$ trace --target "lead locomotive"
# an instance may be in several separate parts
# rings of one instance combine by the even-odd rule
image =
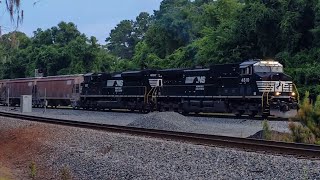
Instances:
[[[283,73],[283,67],[279,62],[275,61],[250,60],[239,64],[233,64],[213,65],[208,68],[180,69],[154,70],[147,70],[126,72],[110,74],[111,73],[97,73],[84,75],[84,81],[81,85],[82,88],[80,98],[74,104],[74,108],[97,109],[128,109],[133,111],[137,110],[141,112],[158,111],[177,111],[183,113],[216,112],[225,112],[235,114],[239,116],[245,114],[253,116],[257,115],[266,116],[274,115],[279,116],[292,116],[296,114],[298,94],[291,77]]]

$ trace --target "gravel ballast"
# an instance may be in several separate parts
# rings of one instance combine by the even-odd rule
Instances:
[[[24,113],[30,115],[63,119],[98,123],[115,125],[128,126],[166,130],[171,130],[189,132],[197,133],[218,135],[238,137],[247,137],[252,135],[261,130],[262,130],[262,120],[236,119],[205,117],[200,117],[186,116],[173,112],[155,112],[147,114],[142,114],[125,112],[105,112],[64,109],[49,109],[44,113],[42,108],[34,108],[32,113]],[[272,130],[285,133],[290,132],[288,128],[288,122],[282,121],[270,121],[269,124]],[[10,112],[19,113],[19,106],[15,109],[11,108]],[[7,107],[0,106],[0,111],[7,112]]]
[[[197,123],[195,122],[190,118],[184,116],[178,113],[172,112],[154,112],[147,114],[140,117],[131,123],[126,126],[143,128],[152,129],[157,129],[175,131],[188,131],[192,130],[196,125],[197,127]]]
[[[0,152],[0,161],[10,162],[9,167],[14,170],[16,179],[25,179],[29,172],[28,165],[33,160],[37,165],[39,179],[59,179],[61,175],[61,169],[65,169],[75,179],[320,179],[320,161],[313,160],[297,159],[293,157],[286,157],[250,152],[246,152],[238,150],[203,146],[143,137],[130,136],[125,134],[120,134],[47,124],[36,123],[0,117],[0,145],[2,149]],[[15,150],[9,147],[20,147]],[[19,151],[15,154],[14,155],[14,151]]]

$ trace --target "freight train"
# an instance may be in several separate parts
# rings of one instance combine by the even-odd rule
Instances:
[[[70,105],[76,109],[88,109],[101,110],[124,109],[141,112],[160,111],[176,111],[185,114],[191,113],[210,112],[232,113],[238,116],[244,115],[257,116],[255,115],[266,116],[275,115],[284,117],[293,116],[297,113],[298,103],[298,92],[290,76],[286,75],[283,71],[283,67],[279,62],[271,60],[251,60],[238,64],[231,64],[213,65],[207,68],[174,69],[133,71],[114,73],[94,73],[64,76],[7,80],[0,81],[0,89],[1,97],[0,101],[4,104],[9,103],[13,105],[19,104],[19,95],[33,95],[33,106],[39,106],[50,105],[48,106]],[[46,98],[43,90],[46,89]]]

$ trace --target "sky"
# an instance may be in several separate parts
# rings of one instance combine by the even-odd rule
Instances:
[[[23,32],[32,37],[34,31],[38,28],[47,29],[57,25],[60,21],[71,22],[76,24],[81,33],[85,33],[88,37],[93,36],[97,37],[100,43],[105,44],[105,40],[109,35],[110,31],[122,20],[128,19],[133,20],[138,16],[140,12],[148,12],[152,14],[154,10],[158,10],[162,0],[39,0],[21,0],[22,4],[21,9],[24,10],[24,18],[23,23],[19,26],[18,30]],[[10,21],[8,16],[3,10],[0,14],[0,21],[3,28],[2,33],[6,33],[14,29],[14,27]],[[35,6],[33,2],[37,2]]]

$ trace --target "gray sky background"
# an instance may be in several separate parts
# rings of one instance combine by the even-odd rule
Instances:
[[[23,32],[32,37],[34,31],[38,28],[46,29],[57,25],[60,21],[74,22],[82,33],[85,33],[88,37],[93,36],[97,37],[100,43],[105,44],[105,40],[109,35],[110,31],[122,20],[129,19],[134,19],[141,12],[148,12],[152,14],[154,10],[158,10],[162,0],[90,0],[41,0],[34,5],[35,0],[30,1],[26,0],[22,0],[22,8],[24,11],[24,19],[23,23],[18,30]],[[11,23],[3,7],[2,8],[2,13],[0,13],[0,19],[2,26],[2,33],[6,33],[15,29]]]

